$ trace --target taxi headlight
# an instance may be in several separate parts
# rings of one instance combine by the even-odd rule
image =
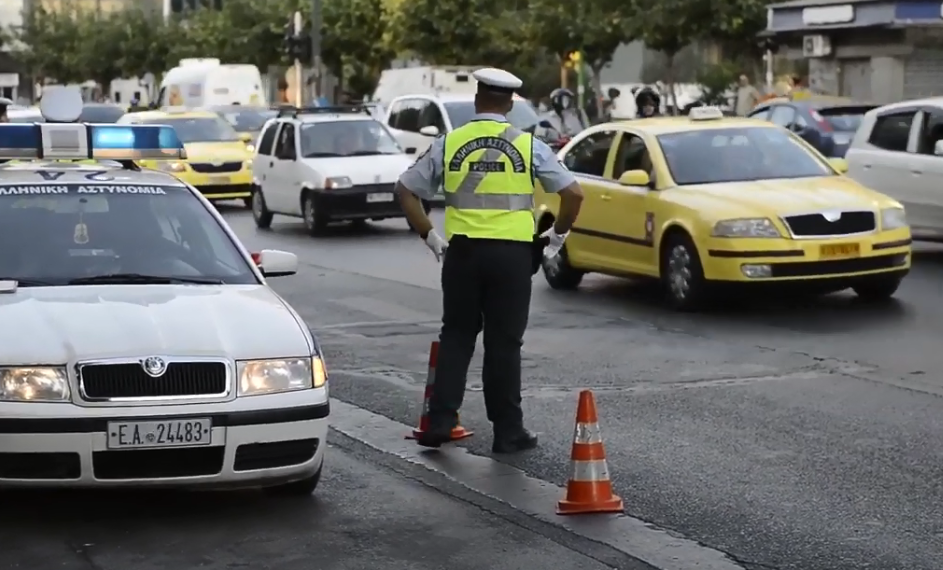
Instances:
[[[162,171],[178,173],[186,170],[185,164],[181,162],[157,162],[156,165],[157,169]]]
[[[15,402],[65,402],[70,400],[70,388],[65,368],[43,367],[5,367],[0,369],[0,401]]]
[[[712,232],[713,237],[735,238],[739,237],[748,238],[774,238],[781,237],[781,233],[769,218],[747,218],[745,219],[739,219],[723,220],[716,223]]]
[[[255,145],[252,143],[247,143],[246,146],[246,150],[251,153],[254,153],[255,151]]]
[[[895,207],[891,208],[886,208],[881,211],[881,226],[882,230],[890,230],[904,228],[908,227],[905,209],[901,207]]]
[[[249,361],[238,362],[239,387],[238,392],[239,396],[249,396],[301,390],[321,387],[325,385],[327,378],[322,359],[315,357],[305,358]]]
[[[330,177],[326,179],[325,184],[325,188],[332,189],[351,188],[353,184],[350,178],[345,176],[341,176],[337,177]]]
[[[248,170],[251,170],[252,168],[252,160],[246,160],[244,163],[244,168]]]

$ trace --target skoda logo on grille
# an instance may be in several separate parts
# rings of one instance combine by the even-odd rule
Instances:
[[[166,372],[167,366],[166,362],[160,357],[153,356],[145,359],[141,362],[141,366],[148,375],[152,377],[160,377]]]
[[[841,219],[843,213],[839,211],[825,211],[827,212],[822,212],[822,216],[829,222],[835,222]]]
[[[223,165],[223,162],[221,161],[216,161],[212,162],[212,165],[216,167],[219,167]]]

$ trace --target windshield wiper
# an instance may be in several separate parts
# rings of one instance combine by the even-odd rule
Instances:
[[[140,273],[113,273],[72,279],[67,284],[72,285],[109,284],[199,284],[214,285],[223,284],[222,280],[212,278],[190,277],[179,277],[139,274]]]
[[[315,152],[311,153],[305,154],[302,156],[305,158],[313,158],[334,157],[339,157],[346,156],[342,154],[331,152]]]
[[[57,284],[47,281],[32,279],[23,279],[15,277],[0,277],[0,281],[15,281],[18,287],[52,286]]]

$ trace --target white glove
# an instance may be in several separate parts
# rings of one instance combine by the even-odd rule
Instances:
[[[435,256],[437,261],[440,263],[449,245],[447,241],[445,241],[433,228],[428,234],[425,240],[426,244]]]
[[[544,258],[548,260],[554,259],[558,255],[562,248],[569,233],[557,234],[552,226],[551,228],[542,233],[540,237],[544,237],[549,238],[549,244],[544,248],[543,253]]]

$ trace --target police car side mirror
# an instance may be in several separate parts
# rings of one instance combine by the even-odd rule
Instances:
[[[419,132],[420,134],[431,137],[437,137],[440,133],[439,129],[435,126],[430,125],[421,128]]]
[[[541,120],[538,124],[538,126],[542,128],[549,129],[553,128],[553,126],[551,122],[545,119]]]
[[[263,275],[267,277],[273,277],[288,276],[297,273],[299,264],[297,256],[293,253],[277,250],[262,250],[257,257],[257,263]]]
[[[623,173],[619,178],[619,183],[624,186],[638,186],[649,187],[651,184],[651,180],[649,174],[643,170],[630,170]]]

